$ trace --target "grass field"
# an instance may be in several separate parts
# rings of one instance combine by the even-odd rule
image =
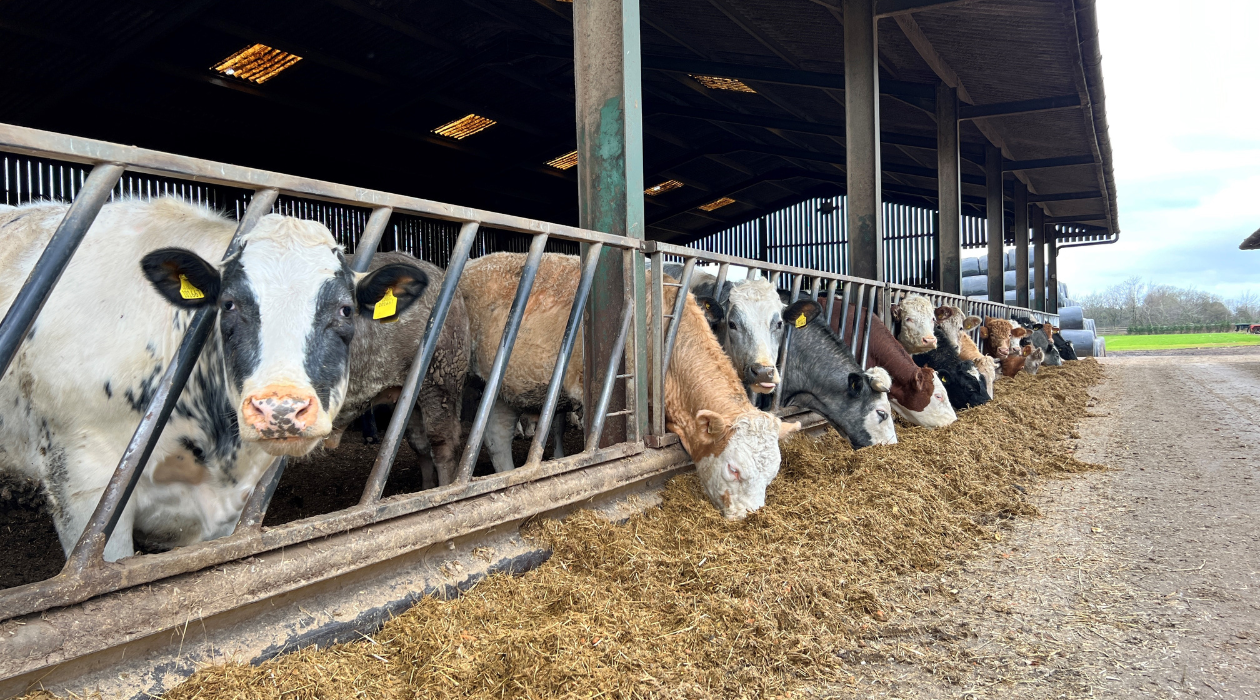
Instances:
[[[1241,345],[1260,345],[1260,335],[1232,332],[1216,333],[1107,336],[1106,341],[1107,352],[1120,352],[1128,350],[1147,350],[1234,346]]]

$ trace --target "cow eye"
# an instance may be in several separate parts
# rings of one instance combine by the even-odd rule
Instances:
[[[728,322],[728,327],[733,330],[737,329],[736,323],[734,322]]]
[[[775,330],[781,330],[783,326],[783,324],[782,320],[780,320],[776,322],[775,326]]]
[[[346,318],[350,317],[352,312],[352,307],[348,305],[340,307],[339,312],[340,316]]]
[[[880,423],[888,419],[888,413],[882,410],[877,410],[876,412],[879,418]]]
[[[231,300],[227,300],[222,303],[222,309],[225,311],[231,311],[235,309],[235,303]]]

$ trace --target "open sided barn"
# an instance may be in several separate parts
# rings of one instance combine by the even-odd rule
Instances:
[[[278,458],[259,475],[232,535],[106,563],[102,554],[216,318],[213,308],[191,315],[183,342],[134,411],[139,428],[110,463],[109,485],[62,570],[0,591],[0,696],[20,693],[37,681],[54,690],[102,686],[130,694],[167,688],[203,660],[234,654],[263,659],[293,645],[343,639],[403,608],[419,594],[466,584],[476,576],[462,564],[471,552],[496,551],[484,569],[527,566],[537,555],[514,536],[522,520],[653,488],[691,463],[666,427],[662,394],[683,301],[641,270],[684,261],[683,287],[699,265],[714,264],[719,282],[737,268],[826,302],[826,314],[853,304],[865,328],[910,291],[984,315],[1057,321],[1055,259],[1060,247],[1112,243],[1120,233],[1092,0],[684,0],[677,2],[514,0],[423,2],[190,0],[186,2],[45,3],[15,0],[0,4],[0,50],[7,79],[0,86],[0,144],[7,206],[45,199],[75,201],[0,324],[0,377],[12,365],[97,213],[111,198],[170,195],[210,205],[237,219],[237,243],[270,211],[324,223],[360,273],[377,251],[405,250],[446,270],[430,322],[379,450],[348,485],[349,500],[326,512],[270,523],[270,503],[296,465]],[[505,336],[470,424],[456,480],[431,489],[389,487],[406,424],[466,261],[494,251],[529,252]],[[562,459],[542,459],[569,351],[562,351],[524,467],[494,475],[476,472],[484,432],[543,252],[586,256],[563,347],[584,347],[583,451]],[[960,297],[960,257],[963,248],[988,248],[988,302]],[[1016,303],[1004,305],[1003,245],[1015,246]],[[821,426],[820,416],[788,406],[779,415]]]

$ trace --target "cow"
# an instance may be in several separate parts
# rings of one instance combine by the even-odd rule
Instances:
[[[916,365],[910,355],[877,316],[872,316],[869,347],[869,364],[885,369],[890,376],[892,384],[888,394],[893,410],[904,419],[913,424],[929,428],[943,427],[956,421],[957,415],[950,403],[944,386],[933,369]],[[855,308],[850,305],[847,316],[846,331],[841,340],[850,346],[856,330],[854,320]],[[839,334],[840,314],[834,312],[831,324],[832,330]],[[859,342],[866,342],[859,333]]]
[[[747,279],[734,283],[728,281],[718,290],[715,276],[701,272],[693,272],[689,288],[695,298],[715,298],[723,314],[723,320],[713,323],[713,331],[746,387],[755,394],[770,394],[778,386],[780,379],[776,364],[783,335],[782,304],[779,293],[769,281],[762,279]],[[663,266],[665,274],[674,278],[681,277],[682,266],[676,263]]]
[[[103,553],[110,562],[133,554],[137,540],[147,548],[165,549],[230,534],[260,474],[276,455],[305,455],[328,437],[345,397],[356,313],[372,314],[378,302],[391,295],[396,313],[405,312],[429,284],[424,272],[412,265],[388,265],[361,277],[351,272],[341,248],[322,224],[275,215],[263,216],[228,260],[219,262],[237,224],[209,209],[171,198],[150,200],[124,199],[103,206],[0,383],[0,469],[38,480],[46,491],[58,536],[67,555],[73,549],[197,310],[217,309],[215,325]],[[68,211],[65,203],[37,203],[0,213],[0,312],[9,307],[40,253]]]
[[[781,400],[782,405],[807,408],[823,416],[838,431],[846,436],[855,449],[877,444],[896,444],[897,438],[887,394],[893,385],[887,371],[879,367],[864,370],[846,345],[832,331],[821,316],[821,306],[807,298],[793,303],[784,312],[784,316],[794,327],[792,338],[788,346]]]
[[[994,359],[981,353],[967,332],[981,324],[983,320],[977,316],[967,316],[959,307],[944,305],[934,310],[938,325],[944,330],[944,337],[955,351],[960,360],[972,362],[976,371],[983,383],[990,399],[994,396],[994,384],[997,374],[997,367]]]
[[[1063,361],[1052,339],[1052,327],[1048,324],[1033,324],[1027,335],[1021,341],[1021,346],[1031,345],[1042,351],[1044,364],[1050,366],[1060,366]]]
[[[936,347],[938,342],[934,329],[935,325],[934,308],[928,299],[920,295],[911,294],[903,298],[900,303],[891,305],[890,312],[893,322],[892,332],[910,355],[927,352]]]
[[[665,423],[694,461],[705,494],[727,519],[741,519],[764,505],[766,489],[778,472],[780,460],[778,440],[801,427],[799,423],[785,423],[773,415],[756,409],[749,401],[741,381],[712,332],[704,311],[693,301],[684,304],[677,337],[665,379]],[[581,274],[579,257],[547,253],[543,255],[485,436],[496,472],[512,470],[511,442],[520,413],[541,409]],[[471,372],[484,380],[488,375],[526,259],[524,254],[496,253],[469,262],[459,283],[469,314],[472,343]],[[565,375],[559,410],[575,410],[581,407],[583,388],[583,348],[577,343]],[[679,291],[674,287],[665,287],[665,302],[670,307]]]
[[[1053,328],[1053,335],[1054,344],[1062,359],[1066,361],[1074,361],[1078,359],[1071,341],[1067,341],[1060,333],[1058,328]]]
[[[986,317],[983,324],[980,328],[980,333],[982,340],[982,349],[985,354],[999,361],[1012,351],[1011,340],[1021,338],[1028,332],[1021,327],[1012,329],[1012,323],[1006,319],[991,317]]]
[[[934,329],[938,342],[937,347],[930,352],[917,354],[912,357],[917,365],[933,368],[940,377],[952,405],[957,411],[987,403],[990,398],[983,381],[973,362],[960,359],[958,355],[948,343],[943,329],[938,327]]]
[[[350,378],[342,408],[324,445],[329,449],[336,449],[346,428],[359,416],[380,405],[395,404],[421,342],[444,278],[444,272],[436,266],[402,252],[383,252],[375,255],[369,266],[369,272],[393,265],[411,265],[424,272],[430,282],[424,294],[392,323],[381,323],[363,315],[357,316],[350,355]],[[470,341],[467,315],[462,295],[456,293],[453,297],[430,365],[417,395],[416,408],[406,429],[406,440],[421,458],[423,487],[449,484],[454,477],[461,439],[461,396],[470,361]]]
[[[1020,352],[1009,354],[1001,360],[1001,372],[1004,377],[1014,377],[1022,370],[1035,375],[1044,359],[1044,355],[1040,349],[1031,345],[1027,345],[1022,347]]]

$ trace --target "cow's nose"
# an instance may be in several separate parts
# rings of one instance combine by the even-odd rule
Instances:
[[[771,388],[778,383],[777,370],[773,365],[754,364],[749,366],[747,371],[749,379],[751,383],[764,386],[768,385]]]
[[[921,339],[925,346],[934,348],[937,344],[936,336],[925,336]]]
[[[318,403],[310,396],[291,393],[283,393],[271,391],[251,396],[245,403],[245,420],[266,439],[276,439],[300,436],[305,429],[316,421],[318,410]]]

